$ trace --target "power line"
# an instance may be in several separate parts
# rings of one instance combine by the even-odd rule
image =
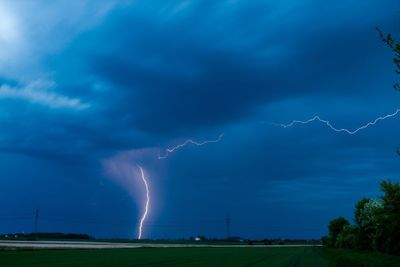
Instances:
[[[35,218],[34,229],[34,233],[37,234],[38,232],[39,215],[39,210],[37,207],[35,214]]]
[[[227,216],[226,221],[227,238],[228,240],[230,237],[230,226],[231,220],[229,216]]]
[[[39,209],[36,208],[34,218],[34,233],[39,232],[39,223],[43,221],[66,223],[97,225],[105,225],[125,227],[134,224],[134,220],[118,218],[94,218],[83,217],[60,215],[44,215],[40,213]],[[250,222],[235,222],[235,227],[241,230],[255,230],[253,231],[263,230],[298,231],[309,232],[326,229],[325,225],[296,225],[292,224],[288,225],[255,224]],[[211,219],[204,219],[197,221],[183,221],[177,220],[155,221],[149,221],[149,227],[156,229],[191,229],[199,226],[195,223],[202,222],[202,226],[211,227],[215,229],[214,227],[223,227],[221,220]],[[7,215],[1,215],[0,220],[5,221],[29,220],[32,216],[28,214],[25,216],[21,215],[15,215],[17,216]],[[227,238],[231,237],[231,226],[232,221],[230,216],[227,216],[224,221]]]

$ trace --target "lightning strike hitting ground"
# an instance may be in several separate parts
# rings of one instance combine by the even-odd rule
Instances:
[[[144,212],[140,221],[138,235],[138,236],[139,241],[142,237],[142,233],[143,225],[147,216],[149,207],[150,199],[150,195],[148,183],[145,177],[143,169],[141,166],[138,166],[140,170],[141,176],[141,178],[145,186],[146,192],[146,201],[145,208]]]
[[[159,155],[158,158],[159,160],[164,159],[166,159],[169,155],[169,154],[173,153],[183,147],[187,145],[192,144],[198,146],[202,146],[206,144],[212,143],[216,143],[222,140],[224,133],[223,133],[219,135],[217,139],[213,140],[207,140],[202,142],[198,142],[191,139],[189,139],[182,143],[171,148],[167,148],[165,151],[164,155]]]
[[[370,122],[354,130],[350,130],[345,128],[337,128],[332,125],[328,120],[321,119],[318,115],[306,121],[294,120],[288,124],[274,124],[284,128],[288,128],[291,127],[296,124],[306,124],[310,123],[314,121],[318,121],[325,124],[328,127],[332,130],[336,132],[344,132],[348,134],[353,135],[364,129],[368,128],[370,126],[374,125],[378,122],[395,116],[399,114],[400,113],[400,109],[398,109],[393,113],[389,114],[382,116],[381,116]]]

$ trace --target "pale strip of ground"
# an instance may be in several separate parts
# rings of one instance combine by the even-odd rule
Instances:
[[[228,248],[237,247],[303,247],[322,246],[320,245],[297,244],[277,245],[239,245],[197,244],[173,244],[151,243],[124,243],[102,242],[85,242],[63,241],[10,241],[0,240],[0,248],[21,248],[44,249],[104,249],[127,248],[141,248],[145,247],[160,248],[171,248],[194,247],[212,247],[219,248],[230,247]]]

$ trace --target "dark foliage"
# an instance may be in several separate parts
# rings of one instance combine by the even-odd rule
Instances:
[[[339,235],[343,230],[345,227],[346,226],[350,225],[350,224],[345,218],[341,217],[338,218],[331,221],[328,227],[329,229],[329,235],[331,238],[330,242],[331,242],[330,246],[335,246],[337,239]]]
[[[322,239],[324,245],[331,247],[370,250],[391,254],[400,255],[400,184],[387,181],[381,181],[381,190],[383,194],[380,198],[376,200],[365,198],[359,201],[355,206],[354,219],[356,225],[351,225],[347,220],[342,217],[332,220],[329,225],[329,236]]]
[[[389,32],[389,34],[384,34],[378,27],[376,28],[379,34],[382,41],[387,44],[394,53],[393,62],[396,66],[396,73],[399,74],[400,74],[400,42],[396,41],[392,36]],[[394,84],[394,87],[396,90],[400,90],[400,86],[399,82],[398,82]]]

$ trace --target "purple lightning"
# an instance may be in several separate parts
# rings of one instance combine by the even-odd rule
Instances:
[[[138,235],[138,236],[139,241],[142,237],[142,231],[143,225],[147,216],[149,207],[150,199],[150,195],[148,183],[145,177],[144,172],[142,167],[138,165],[141,174],[141,178],[145,186],[146,192],[146,201],[145,208],[144,212],[140,221]]]
[[[294,120],[288,124],[274,124],[284,128],[288,128],[291,127],[296,124],[306,124],[310,123],[314,121],[318,121],[325,124],[327,126],[332,130],[336,132],[344,132],[348,134],[353,135],[364,129],[368,128],[370,126],[374,125],[378,122],[395,116],[400,113],[400,109],[395,109],[397,110],[393,113],[382,116],[381,116],[370,122],[354,130],[350,130],[345,128],[337,128],[332,125],[328,120],[321,119],[318,115],[306,121]]]
[[[223,133],[219,135],[217,139],[213,140],[207,140],[200,142],[195,141],[191,139],[186,140],[186,141],[171,148],[169,148],[165,149],[165,151],[164,155],[159,155],[158,158],[159,160],[164,159],[166,159],[169,155],[169,154],[173,153],[183,147],[187,145],[192,144],[198,146],[202,146],[206,144],[212,143],[216,143],[222,140],[224,133]]]

